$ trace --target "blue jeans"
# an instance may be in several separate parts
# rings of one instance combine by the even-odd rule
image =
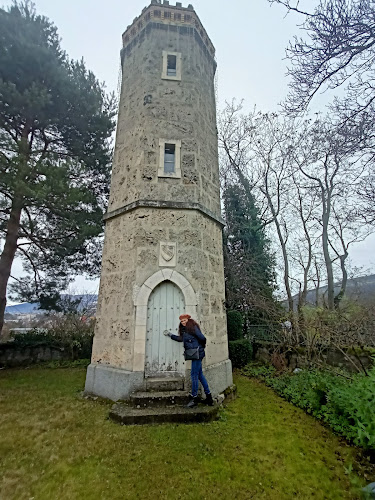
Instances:
[[[206,379],[203,374],[202,367],[202,360],[196,360],[192,360],[191,369],[192,392],[192,396],[195,397],[198,395],[199,381],[200,381],[203,387],[205,394],[210,394],[210,390]]]

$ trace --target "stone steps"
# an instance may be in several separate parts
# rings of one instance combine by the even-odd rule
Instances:
[[[162,407],[178,405],[182,406],[187,404],[189,400],[189,395],[186,391],[178,390],[176,391],[142,392],[136,392],[130,395],[130,404],[132,404],[134,408],[139,408]]]
[[[189,398],[189,394],[183,390],[183,380],[172,377],[163,377],[161,378],[151,378],[146,381],[147,391],[138,391],[131,394],[129,400],[115,403],[110,410],[109,417],[113,420],[123,425],[173,423],[207,422],[218,418],[219,410],[225,398],[231,399],[235,394],[235,386],[230,387],[224,392],[228,393],[220,395],[214,401],[214,406],[207,406],[202,403],[193,408],[185,408]]]
[[[129,404],[124,402],[114,404],[108,416],[115,421],[123,425],[173,423],[189,423],[193,422],[197,423],[210,421],[217,418],[220,406],[216,404],[212,407],[201,405],[191,409],[183,406],[173,405],[175,406],[157,407],[135,408]]]
[[[180,377],[170,377],[164,376],[166,377],[154,377],[146,378],[146,391],[149,392],[174,391],[182,391],[184,388],[184,378]]]

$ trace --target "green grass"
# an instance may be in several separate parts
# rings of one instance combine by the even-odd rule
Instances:
[[[346,445],[312,418],[275,395],[273,391],[255,380],[237,377],[238,398],[227,406],[219,421],[207,424],[144,426],[120,426],[107,419],[109,404],[83,399],[78,395],[84,386],[85,370],[81,368],[49,369],[33,369],[0,371],[0,500],[23,499],[176,499],[311,499],[344,499],[357,498],[358,487],[353,487],[353,480],[362,486],[366,484],[353,475],[351,480],[345,472],[355,460],[356,450]]]

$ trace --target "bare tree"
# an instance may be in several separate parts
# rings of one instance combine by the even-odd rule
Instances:
[[[361,205],[358,209],[357,212],[358,215],[363,217],[366,223],[372,226],[375,226],[375,174],[371,174],[362,178],[357,190],[357,194],[358,194]]]
[[[320,205],[317,219],[321,227],[321,236],[322,248],[325,264],[328,290],[327,295],[328,306],[331,310],[338,305],[345,292],[347,277],[345,262],[348,256],[348,248],[352,243],[363,240],[371,232],[360,220],[356,213],[355,191],[368,167],[367,157],[356,152],[356,145],[347,136],[345,128],[341,127],[335,127],[329,119],[315,121],[309,128],[309,132],[307,136],[306,151],[300,149],[296,150],[295,159],[302,174],[311,184],[308,189],[317,190],[320,200]],[[337,259],[340,263],[341,275],[341,290],[335,298],[334,285],[334,263]]]
[[[241,114],[241,108],[233,103],[227,106],[220,118],[219,140],[222,151],[222,170],[226,176],[233,176],[255,194],[263,223],[268,229],[270,237],[278,245],[283,280],[289,311],[303,307],[306,302],[307,291],[316,283],[327,282],[327,305],[329,309],[337,308],[345,292],[347,277],[346,268],[350,245],[365,238],[370,230],[356,214],[356,189],[369,166],[367,156],[357,153],[355,142],[351,140],[344,127],[336,127],[329,119],[301,120],[292,120],[272,114],[252,113],[245,115]],[[341,280],[341,288],[335,297],[335,283]],[[318,264],[324,260],[324,271],[319,266],[319,275],[315,276]]]
[[[247,185],[254,192],[264,226],[267,227],[271,238],[276,241],[280,252],[281,265],[280,267],[289,310],[294,311],[294,291],[301,288],[298,276],[302,272],[291,269],[291,259],[298,262],[291,257],[290,248],[295,240],[296,229],[300,225],[295,223],[295,217],[309,217],[301,207],[303,203],[301,192],[299,200],[299,210],[290,210],[295,203],[295,195],[294,174],[296,170],[293,159],[294,149],[298,144],[302,145],[303,134],[296,134],[300,124],[293,121],[283,120],[275,114],[264,114],[254,111],[247,115],[241,114],[241,106],[231,102],[225,109],[219,119],[219,142],[221,149],[221,157],[222,175],[235,177],[239,183]],[[300,240],[300,262],[305,276],[309,274],[311,249],[305,249],[312,243],[305,237]],[[302,299],[306,296],[308,280],[304,278]]]
[[[314,248],[319,238],[319,231],[315,216],[317,205],[319,201],[316,191],[307,189],[305,185],[301,182],[296,171],[293,176],[295,195],[295,201],[290,205],[290,209],[295,212],[295,219],[297,223],[295,243],[293,248],[290,249],[291,259],[301,271],[301,277],[295,280],[298,287],[298,299],[297,308],[300,311],[306,303],[308,289],[314,277],[314,270],[312,267],[314,256]]]
[[[268,0],[283,5],[289,10],[300,14],[305,17],[301,27],[304,37],[294,37],[287,50],[287,56],[291,63],[288,73],[292,80],[290,86],[291,91],[286,102],[286,109],[293,113],[305,110],[315,95],[328,89],[334,90],[341,86],[345,88],[344,98],[336,98],[333,105],[340,114],[347,119],[369,124],[368,115],[373,119],[374,111],[375,88],[373,83],[375,78],[374,56],[375,44],[375,3],[371,0],[321,0],[313,12],[308,12],[299,8],[300,0]],[[368,126],[366,131],[363,127],[362,132],[369,133]],[[373,124],[371,130],[373,134]]]

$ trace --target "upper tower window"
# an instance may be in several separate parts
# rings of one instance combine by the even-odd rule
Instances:
[[[167,57],[167,76],[176,76],[177,59],[176,55],[168,54]]]
[[[162,79],[177,80],[181,80],[181,53],[165,51],[163,51],[162,72]]]

